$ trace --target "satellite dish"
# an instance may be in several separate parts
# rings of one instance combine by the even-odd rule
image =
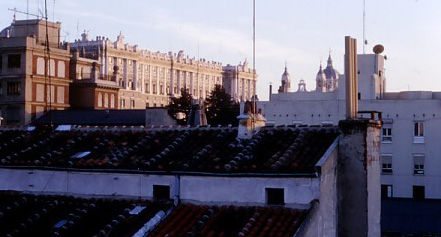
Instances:
[[[373,49],[373,52],[376,54],[381,54],[384,50],[384,46],[380,44],[376,45],[375,45]]]

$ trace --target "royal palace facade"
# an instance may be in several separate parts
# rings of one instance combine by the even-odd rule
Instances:
[[[195,99],[205,99],[217,84],[223,86],[236,102],[250,100],[255,93],[257,75],[250,69],[246,60],[234,66],[229,64],[223,67],[222,63],[189,57],[182,50],[177,53],[170,52],[166,53],[149,51],[124,42],[124,36],[120,33],[115,42],[99,35],[92,41],[86,32],[81,35],[81,39],[68,43],[60,41],[61,23],[48,22],[49,43],[46,43],[46,22],[42,20],[14,20],[11,25],[0,32],[0,115],[3,119],[3,124],[27,124],[47,110],[75,108],[84,109],[143,109],[149,107],[162,107],[167,105],[171,97],[179,97],[182,89],[188,90]]]

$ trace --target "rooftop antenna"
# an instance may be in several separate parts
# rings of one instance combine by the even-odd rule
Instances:
[[[76,31],[76,37],[79,37],[79,19],[77,19],[76,29],[77,33]]]
[[[254,84],[256,79],[255,76],[255,63],[256,59],[255,56],[255,30],[256,26],[255,21],[256,16],[255,11],[255,0],[253,0],[253,82]],[[254,85],[253,92],[252,100],[253,106],[253,114],[256,114],[256,89]],[[254,120],[253,122],[253,130],[254,128]],[[253,121],[254,119],[255,115],[254,117],[253,115]]]
[[[363,54],[365,54],[365,46],[367,45],[366,32],[365,22],[366,20],[366,0],[363,0]]]
[[[13,11],[14,12],[13,19],[15,22],[16,18],[16,13],[19,13],[31,16],[33,16],[37,17],[38,20],[40,16],[35,14],[33,14],[26,12],[15,9],[17,8],[10,9],[12,8],[8,8],[9,11]]]
[[[55,1],[57,0],[53,0],[53,10],[52,8],[53,12],[53,20],[55,23]]]

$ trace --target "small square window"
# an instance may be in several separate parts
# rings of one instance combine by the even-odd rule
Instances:
[[[384,143],[388,143],[392,142],[392,128],[390,127],[383,127],[382,130],[382,142]]]
[[[153,198],[156,200],[166,200],[170,199],[170,186],[166,185],[153,185]]]
[[[266,201],[268,205],[283,205],[285,204],[284,199],[284,189],[282,188],[266,188]]]

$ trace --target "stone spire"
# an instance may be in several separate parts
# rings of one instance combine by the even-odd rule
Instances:
[[[316,76],[316,91],[319,92],[326,92],[326,76],[322,67],[322,66],[321,62],[320,65],[319,70]],[[329,58],[328,61],[329,63]]]
[[[285,93],[290,92],[290,87],[291,81],[290,76],[287,70],[287,65],[285,61],[285,69],[283,74],[282,75],[281,82],[281,86],[279,88],[279,93]]]

